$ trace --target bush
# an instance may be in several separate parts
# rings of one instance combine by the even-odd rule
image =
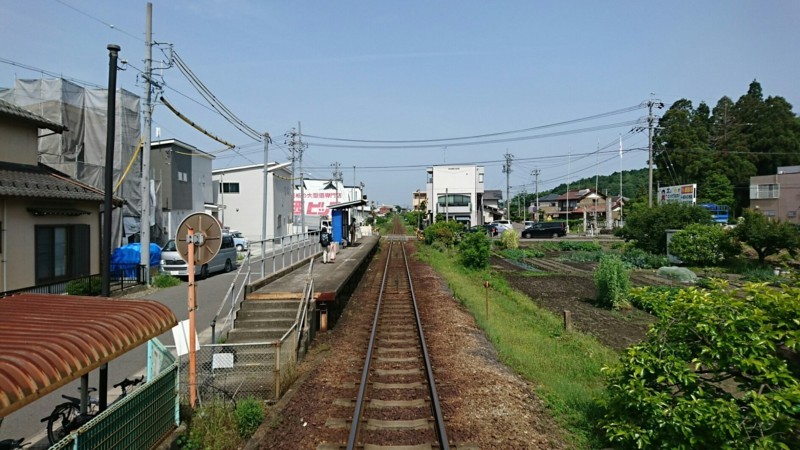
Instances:
[[[800,384],[797,380],[797,366],[792,363],[797,357],[800,340],[800,301],[800,289],[787,287],[782,291],[764,288],[761,284],[747,284],[741,292],[720,288],[713,290],[684,289],[677,293],[663,312],[663,318],[653,325],[646,340],[627,349],[617,366],[603,369],[607,374],[605,412],[599,424],[613,448],[621,449],[658,448],[681,449],[779,449],[800,448],[797,431],[800,426]]]
[[[243,400],[238,402],[236,407],[235,414],[237,428],[240,437],[247,438],[255,433],[255,432],[264,420],[264,412],[261,401],[253,397],[248,397]]]
[[[475,269],[483,269],[489,266],[489,259],[491,252],[491,240],[486,234],[479,232],[474,233],[469,233],[464,237],[459,245],[459,257],[461,262],[465,267]]]
[[[427,227],[424,231],[425,243],[431,246],[434,242],[438,242],[448,248],[454,246],[458,239],[459,235],[463,230],[463,226],[459,223],[455,221],[439,221]]]
[[[499,243],[499,247],[505,249],[515,249],[519,247],[519,235],[513,230],[505,230],[500,236]]]
[[[712,224],[710,212],[699,206],[688,205],[679,203],[668,203],[655,207],[649,208],[647,204],[635,203],[628,211],[624,226],[614,233],[627,241],[632,241],[636,247],[654,254],[666,254],[666,229],[682,229],[689,224],[695,223]]]
[[[66,291],[68,295],[96,296],[100,295],[102,288],[102,279],[99,277],[92,277],[90,278],[85,278],[69,281],[66,287]]]
[[[621,258],[625,263],[634,268],[645,269],[657,269],[669,264],[667,257],[662,255],[656,255],[637,248],[628,246],[621,255]]]
[[[164,274],[159,274],[153,278],[152,283],[154,287],[159,288],[166,288],[176,286],[181,284],[181,280],[175,276]]]
[[[221,402],[207,402],[201,407],[197,408],[192,416],[188,434],[183,440],[183,448],[193,450],[197,449],[224,450],[236,448],[240,441],[233,410]]]
[[[667,287],[660,286],[658,287],[646,287],[634,288],[629,291],[628,300],[633,306],[654,315],[658,317],[662,317],[667,308],[673,303],[675,297],[681,290],[681,288]]]
[[[692,224],[674,234],[669,244],[669,252],[687,264],[701,267],[717,265],[739,254],[741,250],[735,241],[732,234],[718,225]]]
[[[618,309],[630,306],[626,298],[631,285],[628,272],[624,264],[618,256],[614,255],[607,255],[601,259],[594,275],[594,279],[597,292],[597,297],[596,301],[599,306],[611,309]]]

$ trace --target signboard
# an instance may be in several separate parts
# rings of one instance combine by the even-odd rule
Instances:
[[[344,197],[342,192],[331,190],[313,190],[306,189],[304,192],[305,197],[304,202],[306,216],[330,216],[331,213],[330,206],[344,202]],[[302,214],[302,204],[300,191],[299,189],[294,192],[294,215],[297,217]]]
[[[658,204],[671,203],[683,203],[692,205],[696,204],[696,198],[697,184],[688,184],[686,185],[660,187],[658,191]]]

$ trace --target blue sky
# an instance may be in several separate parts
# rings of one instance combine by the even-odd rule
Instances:
[[[540,191],[577,178],[646,166],[647,133],[629,133],[633,122],[646,116],[645,109],[530,131],[463,140],[452,139],[533,128],[598,115],[639,105],[652,95],[668,105],[681,98],[714,105],[724,94],[736,100],[756,78],[766,94],[783,96],[798,109],[800,97],[798,46],[800,42],[800,2],[792,0],[756,1],[721,0],[652,2],[630,1],[487,1],[336,1],[174,0],[153,2],[154,41],[171,45],[202,82],[247,125],[274,136],[269,159],[282,162],[289,158],[283,134],[300,123],[309,146],[304,155],[304,171],[319,179],[331,177],[331,163],[340,163],[346,185],[364,181],[369,198],[381,203],[410,205],[412,191],[425,188],[425,165],[475,163],[486,166],[486,189],[506,189],[503,154],[512,153],[511,192],[534,191],[532,169],[540,169]],[[141,95],[146,1],[39,0],[0,0],[0,86],[10,87],[16,78],[37,78],[42,75],[19,64],[104,86],[108,79],[108,43],[119,44],[130,67],[118,73],[118,86]],[[176,67],[158,71],[167,99],[193,121],[239,147],[216,155],[215,169],[263,162],[263,147],[212,111]],[[211,153],[224,147],[195,131],[159,104],[152,118],[162,137],[179,139]],[[385,141],[428,141],[396,144],[355,143],[321,138]],[[154,50],[154,58],[166,61],[167,45]],[[619,135],[624,136],[625,157],[617,157]]]

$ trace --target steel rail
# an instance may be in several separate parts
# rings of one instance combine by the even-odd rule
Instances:
[[[401,242],[401,247],[410,289],[414,313],[416,321],[419,339],[425,366],[425,370],[431,403],[435,421],[436,435],[442,450],[449,450],[449,444],[438,395],[435,385],[435,381],[428,351],[425,340],[410,270],[404,244]]]
[[[378,300],[372,326],[365,364],[362,374],[353,418],[353,422],[348,439],[347,446],[347,450],[354,450],[360,426],[360,420],[364,404],[368,377],[372,361],[372,355],[374,348],[375,341],[381,307],[385,285],[388,273],[389,262],[391,259],[391,249],[394,244],[391,240],[388,251],[379,293]]]

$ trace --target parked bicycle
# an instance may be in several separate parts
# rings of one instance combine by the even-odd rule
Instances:
[[[32,444],[29,442],[23,444],[24,438],[20,438],[18,439],[8,439],[0,440],[0,450],[16,450],[21,449]]]
[[[40,420],[47,423],[47,436],[50,444],[53,445],[88,422],[98,414],[98,399],[89,395],[86,413],[81,414],[80,411],[81,402],[79,398],[66,395],[61,396],[69,401],[56,406],[50,415]],[[141,384],[144,380],[144,374],[140,377],[132,380],[126,378],[112,387],[121,389],[121,394],[112,404],[117,402],[128,395],[128,388],[134,386]],[[97,391],[97,388],[89,387],[89,393]]]

